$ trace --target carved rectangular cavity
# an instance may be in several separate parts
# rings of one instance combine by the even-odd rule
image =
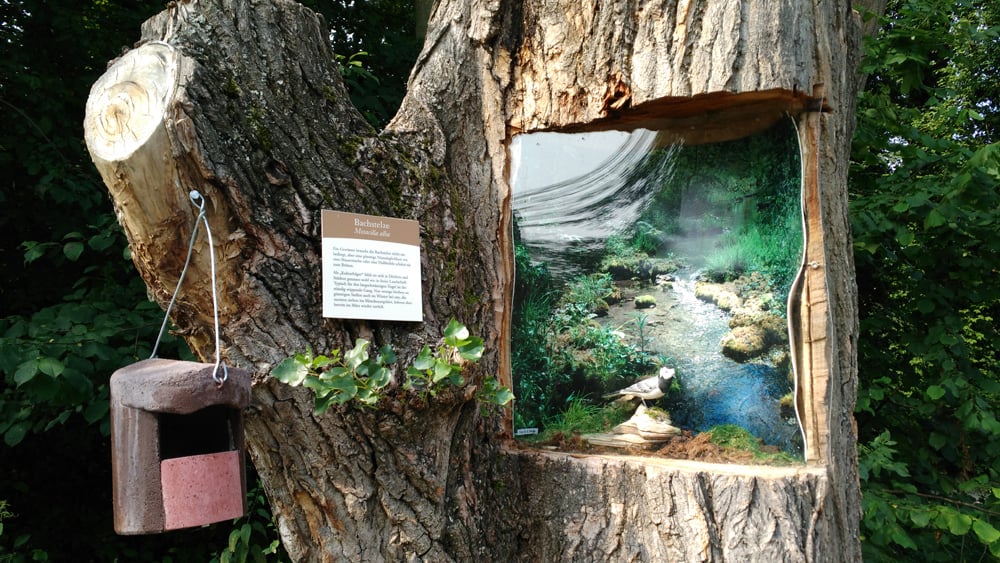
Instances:
[[[516,277],[512,334],[512,373],[516,389],[515,424],[528,427],[575,420],[596,410],[605,421],[635,413],[627,421],[581,432],[580,441],[597,446],[654,449],[664,456],[682,458],[705,447],[699,440],[686,445],[671,424],[698,433],[711,432],[711,444],[752,448],[758,441],[784,453],[775,463],[802,457],[803,439],[795,409],[794,378],[789,333],[788,298],[803,260],[800,153],[794,124],[787,117],[773,127],[741,139],[697,145],[680,142],[674,131],[535,133],[513,139],[511,175]],[[650,432],[647,412],[641,405],[666,409],[652,412],[671,432]],[[631,410],[614,406],[631,402]],[[754,459],[767,457],[752,449]]]

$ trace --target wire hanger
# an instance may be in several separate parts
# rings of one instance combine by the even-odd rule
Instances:
[[[155,358],[161,340],[166,328],[171,310],[175,302],[191,260],[194,245],[200,225],[204,224],[208,240],[210,263],[210,271],[214,320],[215,363],[212,375],[213,381],[220,386],[224,384],[228,378],[228,366],[221,360],[219,314],[216,281],[216,274],[214,248],[210,226],[205,215],[205,208],[206,200],[197,190],[193,190],[189,192],[189,200],[199,211],[190,239],[187,257],[172,297],[165,312],[164,319],[151,354],[150,359]],[[221,366],[222,374],[218,374]]]

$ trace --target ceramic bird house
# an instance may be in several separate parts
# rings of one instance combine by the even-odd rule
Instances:
[[[120,369],[113,374],[110,381],[114,525],[116,532],[123,535],[148,534],[203,525],[240,517],[245,512],[246,486],[242,409],[250,404],[250,375],[241,369],[229,368],[227,380],[219,386],[213,379],[214,364],[152,358]]]

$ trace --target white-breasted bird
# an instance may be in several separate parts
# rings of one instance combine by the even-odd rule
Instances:
[[[608,398],[616,397],[616,400],[628,401],[638,397],[645,407],[645,400],[655,400],[664,396],[669,389],[672,380],[675,374],[675,370],[664,366],[660,368],[658,375],[644,379],[632,385],[604,396]]]

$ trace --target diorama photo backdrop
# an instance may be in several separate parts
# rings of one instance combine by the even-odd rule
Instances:
[[[514,430],[557,425],[570,410],[605,411],[608,424],[627,419],[633,406],[613,402],[605,395],[656,373],[665,365],[677,373],[666,396],[649,404],[667,410],[674,425],[697,433],[722,425],[739,425],[767,444],[797,456],[802,454],[801,428],[794,407],[787,315],[788,292],[801,265],[803,242],[799,148],[794,123],[788,119],[757,135],[723,143],[687,146],[673,141],[668,133],[645,130],[569,134],[536,133],[515,137],[511,146],[516,274],[512,333],[512,369],[516,397]]]

